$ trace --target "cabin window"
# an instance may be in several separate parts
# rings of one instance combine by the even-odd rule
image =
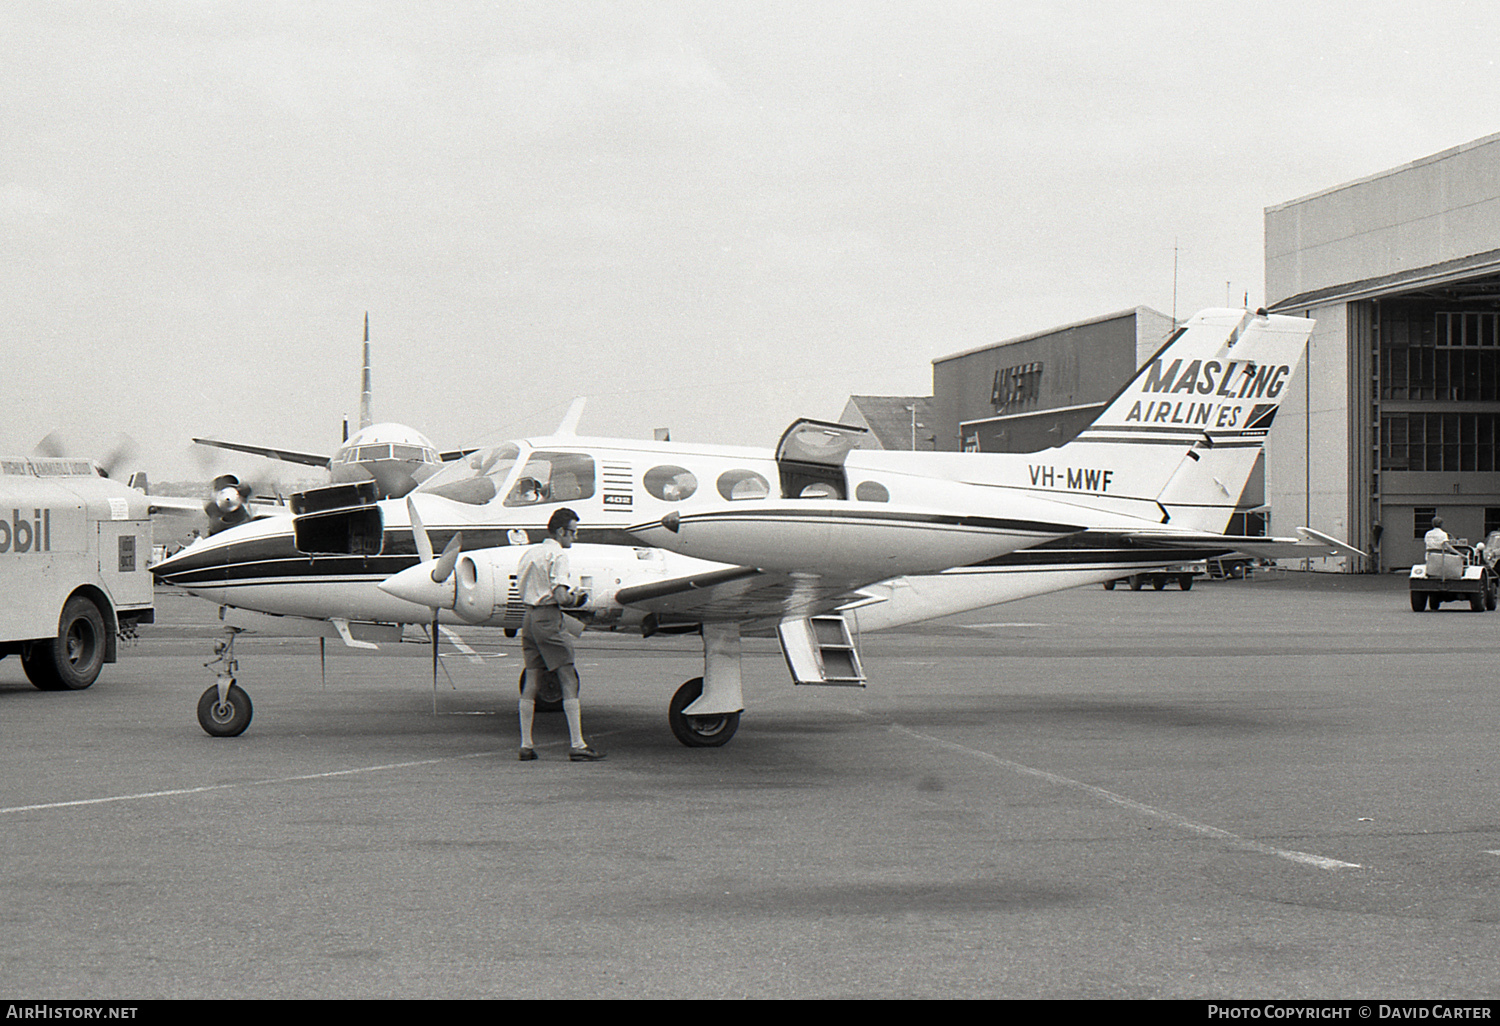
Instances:
[[[890,496],[886,487],[874,481],[860,482],[856,489],[855,496],[858,501],[879,502],[889,502]]]
[[[593,497],[595,473],[593,458],[585,454],[573,453],[535,452],[528,460],[504,502],[506,507],[575,501]]]
[[[682,467],[667,465],[653,468],[645,473],[643,483],[648,493],[661,500],[672,502],[685,500],[696,492],[698,485],[695,475]]]
[[[717,489],[724,498],[735,501],[765,498],[769,495],[769,484],[763,476],[753,471],[741,469],[727,471],[720,475],[717,481]]]

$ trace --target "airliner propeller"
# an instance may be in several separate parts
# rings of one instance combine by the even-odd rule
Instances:
[[[127,469],[126,465],[137,458],[138,446],[132,439],[122,433],[115,447],[103,458],[91,461],[105,477],[114,478],[120,472]],[[42,438],[33,449],[33,455],[56,458],[64,458],[72,456],[59,432],[53,431]]]

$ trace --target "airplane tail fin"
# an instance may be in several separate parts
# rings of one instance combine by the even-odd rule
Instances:
[[[1084,482],[1084,468],[1108,468],[1096,480],[1112,482],[1108,492],[1155,500],[1164,522],[1197,530],[1224,531],[1255,466],[1290,381],[1303,358],[1314,320],[1233,309],[1212,309],[1201,312],[1180,327],[1076,439],[1051,452]]]
[[[360,406],[360,429],[368,427],[373,423],[372,406],[371,357],[370,346],[368,312],[365,313]]]

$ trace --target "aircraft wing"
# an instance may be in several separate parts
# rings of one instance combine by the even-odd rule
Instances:
[[[771,635],[780,621],[830,612],[862,597],[859,588],[868,582],[760,570],[743,565],[622,588],[614,597],[618,603],[650,613],[665,627],[673,623],[736,622],[745,635]]]
[[[247,453],[283,461],[318,467],[327,467],[331,457],[325,454],[316,454],[276,448],[249,445],[195,437],[191,439],[194,443]]]
[[[1259,558],[1277,559],[1288,558],[1315,558],[1329,556],[1368,556],[1365,552],[1344,542],[1310,528],[1298,527],[1296,537],[1270,537],[1215,534],[1210,532],[1135,531],[1125,533],[1124,538],[1141,545],[1204,550],[1204,554],[1236,552]]]

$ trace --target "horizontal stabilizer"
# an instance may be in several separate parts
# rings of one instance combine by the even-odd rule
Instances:
[[[1219,552],[1236,552],[1259,558],[1275,559],[1290,558],[1316,558],[1326,556],[1345,556],[1366,557],[1366,553],[1344,542],[1310,528],[1297,527],[1297,537],[1272,537],[1162,531],[1135,531],[1124,536],[1129,540],[1142,545],[1194,549]]]

